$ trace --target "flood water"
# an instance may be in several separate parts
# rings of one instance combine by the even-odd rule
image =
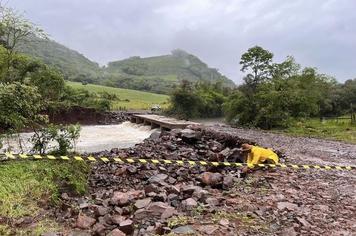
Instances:
[[[77,142],[75,150],[80,153],[87,152],[94,152],[106,150],[110,150],[113,148],[126,148],[131,147],[149,137],[152,133],[156,131],[155,129],[151,130],[150,126],[146,126],[130,123],[132,122],[126,122],[116,125],[105,125],[83,126],[81,128],[80,138]],[[27,152],[31,151],[31,146],[28,140],[34,133],[21,133],[20,135],[23,145],[23,152]],[[16,153],[21,151],[18,142],[15,138],[10,141],[10,145],[12,148],[12,152]],[[1,152],[4,152],[8,145],[5,141],[4,146]]]

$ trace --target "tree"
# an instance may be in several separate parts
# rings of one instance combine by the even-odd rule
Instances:
[[[199,115],[198,106],[201,102],[200,97],[195,93],[194,88],[193,88],[191,83],[187,81],[182,81],[182,83],[179,88],[174,91],[171,96],[171,104],[170,113],[177,115],[181,118],[186,119],[193,117],[197,117]]]
[[[287,56],[286,60],[284,62],[280,63],[273,63],[271,69],[271,77],[274,78],[287,78],[294,75],[297,75],[300,70],[301,66],[295,61],[294,57],[291,56]]]
[[[266,50],[259,46],[256,46],[251,48],[245,53],[241,57],[240,63],[242,66],[241,71],[244,72],[248,71],[249,72],[244,79],[246,84],[250,85],[254,90],[258,84],[265,81],[266,79],[270,78],[273,55],[274,54]]]
[[[17,132],[26,127],[36,127],[37,125],[46,121],[46,117],[39,114],[42,108],[43,100],[36,87],[29,86],[21,84],[17,82],[10,84],[4,84],[0,83],[0,126],[4,131],[8,133]]]
[[[18,45],[25,42],[31,37],[29,36],[35,36],[42,39],[47,38],[47,34],[40,28],[28,20],[21,14],[14,10],[10,8],[4,7],[0,7],[0,43],[7,49],[6,66],[7,64],[6,79],[11,82],[11,69],[13,60],[13,56]]]

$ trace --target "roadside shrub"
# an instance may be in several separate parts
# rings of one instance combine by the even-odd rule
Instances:
[[[204,82],[200,82],[193,84],[187,81],[183,81],[181,85],[172,93],[171,98],[171,106],[167,113],[170,113],[176,115],[180,118],[188,119],[198,117],[221,117],[223,114],[223,104],[226,100],[226,96],[222,87],[219,83],[212,84]]]
[[[46,121],[46,116],[44,116],[39,114],[42,108],[43,100],[36,87],[26,85],[17,82],[10,84],[6,84],[0,83],[0,127],[6,132],[15,132],[20,130],[26,127],[33,127],[37,125]]]
[[[33,145],[32,151],[36,153],[44,154],[48,151],[50,143],[55,141],[55,149],[52,150],[51,153],[59,155],[63,155],[67,154],[69,150],[75,148],[77,139],[79,138],[80,134],[81,127],[78,125],[67,125],[69,126],[55,125],[52,124],[47,127],[39,130],[35,130],[34,135],[30,139],[30,141]]]

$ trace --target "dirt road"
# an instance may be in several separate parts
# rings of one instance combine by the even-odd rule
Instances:
[[[296,233],[301,233],[307,235],[356,235],[356,171],[329,171],[303,170],[301,171],[279,171],[275,173],[263,173],[257,178],[267,179],[271,188],[261,200],[256,199],[258,205],[274,205],[276,208],[274,213],[277,213],[276,219],[276,223],[288,224],[290,226],[281,231],[289,235]],[[239,137],[253,140],[261,145],[281,150],[287,154],[287,162],[291,163],[304,164],[337,165],[351,165],[356,166],[356,145],[339,142],[308,138],[293,137],[255,130],[245,129],[235,129]],[[232,132],[230,128],[219,128],[225,132]]]

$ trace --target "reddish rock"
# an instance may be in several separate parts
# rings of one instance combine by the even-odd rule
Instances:
[[[126,218],[124,216],[118,215],[114,215],[112,216],[111,217],[111,221],[113,224],[117,224],[118,226],[123,220],[124,222]]]
[[[158,186],[154,184],[148,184],[150,185],[146,185],[144,188],[145,194],[154,193],[158,193],[160,190]]]
[[[124,206],[128,204],[129,202],[129,197],[127,193],[121,192],[114,192],[114,193],[110,201],[111,203],[111,204],[115,205]]]
[[[305,228],[310,228],[311,226],[311,225],[307,220],[306,222],[305,218],[299,217],[297,217],[298,222],[302,224]]]
[[[120,167],[122,168],[118,168],[115,173],[115,174],[119,176],[125,174],[127,170],[127,167]]]
[[[279,210],[283,210],[286,209],[290,211],[293,211],[298,209],[298,205],[294,204],[295,203],[285,202],[279,202],[277,203],[277,207]]]
[[[148,217],[160,217],[161,219],[165,219],[170,217],[174,215],[176,212],[175,208],[174,208],[170,206],[166,203],[162,202],[153,202],[155,203],[151,203],[147,208],[148,209],[140,209],[135,212],[134,217],[137,220],[141,220]]]
[[[221,184],[223,180],[223,176],[219,173],[205,172],[202,174],[201,175],[201,180],[204,184],[212,186],[215,186]]]
[[[144,209],[141,209],[137,210],[134,214],[134,219],[137,220],[141,220],[147,217],[149,213],[147,210]]]
[[[219,226],[215,225],[205,225],[199,228],[199,230],[205,235],[218,235],[216,234],[218,229],[219,229]]]
[[[198,189],[194,191],[192,195],[192,197],[200,201],[204,201],[209,194],[209,192],[203,189]]]
[[[139,209],[147,207],[151,202],[151,198],[144,198],[146,199],[137,200],[135,204],[134,204],[137,209]]]
[[[232,187],[234,183],[234,177],[230,175],[228,175],[224,177],[223,180],[223,185],[224,189],[228,189]]]
[[[199,205],[198,204],[193,198],[189,198],[187,199],[183,201],[182,200],[182,205],[183,209],[188,210],[188,211],[192,210]]]
[[[132,234],[134,230],[134,224],[132,220],[126,219],[128,220],[122,221],[119,225],[119,229],[123,232],[127,234]]]
[[[96,234],[97,235],[104,236],[105,234],[106,227],[102,224],[101,223],[97,223],[93,226],[93,230]]]
[[[296,236],[299,234],[295,231],[294,227],[290,227],[285,229],[279,234],[282,236]]]
[[[151,203],[148,208],[148,211],[150,211],[155,215],[161,215],[165,210],[173,208],[174,210],[174,208],[170,206],[166,203],[162,202],[153,202],[155,203]]]
[[[148,181],[151,183],[156,183],[160,184],[164,183],[164,182],[168,177],[168,175],[164,174],[160,174],[162,173],[155,175],[150,177]]]
[[[219,221],[219,225],[221,225],[227,227],[229,226],[230,222],[228,219],[222,219]]]
[[[129,195],[130,199],[136,199],[140,198],[144,196],[144,191],[140,190],[133,190],[126,193]]]
[[[111,231],[107,236],[126,236],[126,234],[120,230],[119,229],[115,229]]]
[[[218,206],[219,204],[219,200],[216,198],[210,197],[205,200],[205,201],[208,205],[212,207],[213,206]]]
[[[110,208],[105,207],[101,206],[95,206],[94,210],[95,214],[98,218],[98,216],[103,216],[109,213],[110,209]]]
[[[168,208],[162,213],[161,218],[162,220],[167,219],[171,217],[178,212],[173,208]]]
[[[95,219],[90,217],[83,214],[80,214],[77,219],[76,223],[76,227],[83,229],[87,229],[91,227],[91,226],[95,224],[96,220]]]
[[[132,190],[134,191],[124,192],[115,192],[110,200],[111,204],[120,206],[124,206],[128,204],[130,201],[131,200],[136,199],[140,197],[144,196],[144,192],[140,190]]]
[[[195,192],[203,190],[202,189],[202,188],[198,186],[190,185],[183,185],[181,189],[184,194],[190,196]]]
[[[179,194],[180,192],[180,188],[178,186],[168,185],[170,186],[166,187],[166,191],[170,194]]]

